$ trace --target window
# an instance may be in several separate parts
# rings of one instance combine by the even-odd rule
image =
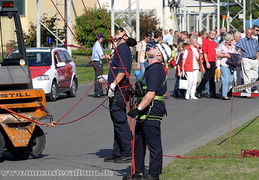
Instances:
[[[2,62],[9,54],[17,49],[18,49],[18,42],[16,34],[16,29],[15,25],[14,18],[9,18],[6,16],[0,16],[0,30],[1,28],[0,35],[0,62]],[[18,55],[12,58],[17,58],[21,59],[22,58],[21,54],[16,53]]]
[[[58,53],[60,57],[62,62],[66,62],[66,58],[63,52],[64,51],[58,51]]]
[[[68,52],[67,51],[63,51],[65,55],[67,61],[69,62],[73,61],[72,60]]]
[[[18,8],[19,12],[19,14],[25,16],[25,0],[14,0],[14,3],[17,8]]]
[[[58,64],[60,62],[62,62],[57,52],[56,51],[54,57],[55,55],[55,63]]]

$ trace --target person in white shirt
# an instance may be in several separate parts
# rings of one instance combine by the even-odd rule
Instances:
[[[95,81],[97,81],[94,86],[94,97],[100,97],[104,96],[104,94],[102,88],[102,82],[101,84],[98,80],[97,82],[98,77],[97,79],[98,76],[103,74],[103,64],[102,62],[106,57],[104,53],[103,49],[101,45],[104,39],[104,37],[102,33],[98,33],[100,34],[97,34],[97,39],[93,47],[92,52],[92,59],[93,67],[95,71]]]
[[[138,64],[137,69],[139,69],[141,71],[141,75],[143,75],[145,71],[145,69],[148,65],[148,61],[146,59],[146,46],[148,41],[150,41],[151,37],[151,33],[147,31],[144,35],[144,39],[138,43],[137,48],[137,60]]]
[[[186,74],[188,82],[188,85],[185,96],[185,99],[190,99],[190,98],[195,100],[198,99],[195,95],[196,87],[197,85],[198,75],[200,67],[200,52],[198,46],[198,38],[195,36],[191,36],[190,41],[191,44],[187,47],[185,49],[183,57],[182,66],[182,74]]]
[[[170,29],[168,34],[165,36],[164,35],[163,41],[167,43],[172,50],[173,40],[173,31],[174,30]]]

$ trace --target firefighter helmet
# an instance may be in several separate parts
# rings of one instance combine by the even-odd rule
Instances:
[[[171,48],[166,44],[164,43],[160,43],[156,44],[157,49],[162,53],[163,61],[165,62],[169,60],[171,58],[172,52]]]

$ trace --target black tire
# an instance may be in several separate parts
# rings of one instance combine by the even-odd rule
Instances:
[[[5,148],[5,141],[4,137],[0,131],[0,158],[1,158]]]
[[[52,101],[56,101],[58,97],[58,86],[56,82],[54,81],[53,80],[51,87],[51,93],[49,95],[49,100]]]
[[[74,78],[72,82],[71,89],[71,91],[67,92],[67,96],[70,97],[76,97],[76,94],[78,87],[76,78]]]
[[[31,138],[27,147],[23,148],[12,148],[8,149],[10,153],[14,156],[19,159],[25,160],[29,158],[32,159],[32,158],[36,158],[41,154],[45,147],[46,142],[45,135],[42,129],[38,126],[36,126]]]

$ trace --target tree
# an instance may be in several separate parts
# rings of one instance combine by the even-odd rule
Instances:
[[[259,4],[259,0],[253,0],[252,3],[252,19],[257,19],[259,17],[259,13],[257,4]],[[237,29],[239,31],[241,31],[243,28],[242,23],[243,25],[243,19],[239,19],[237,15],[236,19],[235,17],[231,23],[231,25]],[[232,6],[230,6],[230,16],[233,17],[238,14],[238,12],[242,11],[242,8],[240,6],[236,5]],[[246,1],[246,20],[249,20],[250,18],[250,1]],[[221,7],[221,14],[227,14],[227,7]],[[233,3],[235,2],[235,0],[231,0],[228,2]],[[220,2],[227,2],[227,0],[224,0]],[[221,18],[221,22],[222,24],[222,20]]]
[[[140,22],[140,37],[147,31],[154,31],[162,29],[159,27],[160,21],[157,17],[155,8],[150,10],[140,10],[139,16]],[[123,21],[128,21],[127,15],[128,17],[128,12],[124,11],[125,12],[116,13],[116,22],[118,25]],[[134,11],[132,11],[132,18],[131,23],[136,29],[136,12]]]
[[[159,27],[160,21],[157,17],[156,12],[154,9],[152,10],[141,10],[139,14],[140,24],[140,37],[147,31],[154,31],[162,29]],[[136,20],[135,16],[132,20],[132,24],[135,28],[136,26]]]
[[[31,22],[30,23],[30,27],[28,33],[23,32],[25,41],[26,46],[35,47],[36,47],[36,25]],[[56,20],[56,19],[54,16],[49,18],[48,17],[44,17],[42,20],[42,23],[55,34],[56,32],[55,24]],[[42,46],[48,46],[47,39],[50,38],[55,39],[55,38],[45,27],[41,26],[41,42]],[[60,32],[60,34],[64,35],[65,32],[63,31]],[[55,42],[54,43],[55,45]]]
[[[76,37],[77,35],[77,39],[84,47],[91,48],[94,44],[96,40],[96,36],[95,32],[98,33],[96,34],[101,33],[105,36],[105,40],[109,40],[110,35],[106,25],[106,23],[110,29],[111,24],[110,13],[107,9],[103,7],[102,10],[96,8],[96,7],[94,8],[88,9],[88,11],[84,14],[80,16],[75,19],[76,23],[76,25],[74,26]],[[104,16],[106,17],[104,19],[103,15]]]

